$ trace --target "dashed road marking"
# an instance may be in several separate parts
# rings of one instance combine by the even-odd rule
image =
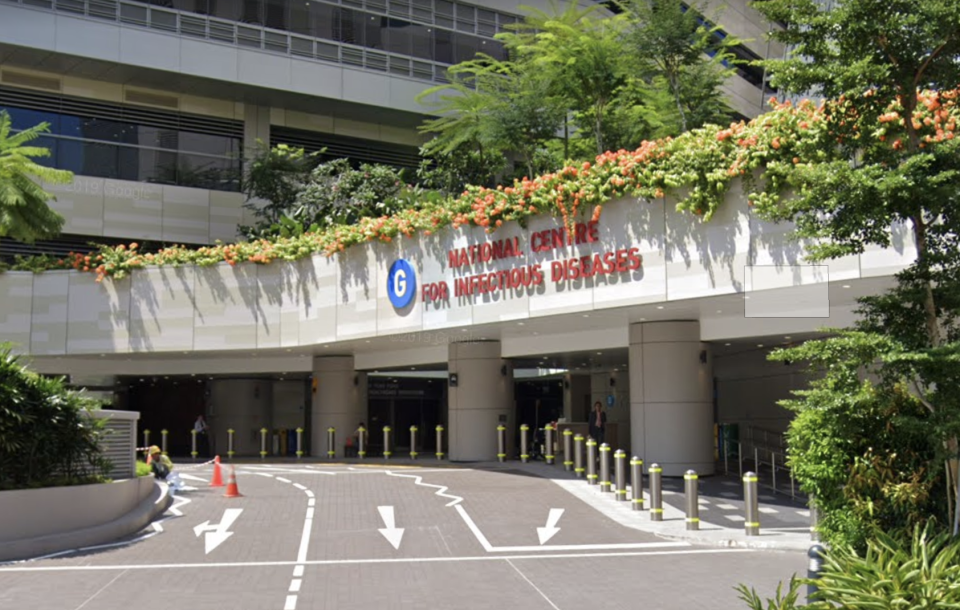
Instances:
[[[723,504],[718,504],[716,505],[718,509],[725,510],[736,510],[737,508],[736,506],[729,504],[725,503]]]
[[[727,519],[732,521],[741,522],[745,521],[744,517],[740,515],[722,515]]]
[[[759,512],[767,514],[776,514],[780,512],[776,509],[768,507],[759,507]]]
[[[806,517],[810,517],[810,511],[808,510],[797,510],[796,512],[799,516]]]

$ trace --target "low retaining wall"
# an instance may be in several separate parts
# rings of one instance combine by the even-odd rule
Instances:
[[[166,492],[166,486],[158,483],[153,477],[138,477],[101,484],[4,491],[0,492],[0,561],[25,558],[109,542],[138,531],[167,509],[172,500]]]

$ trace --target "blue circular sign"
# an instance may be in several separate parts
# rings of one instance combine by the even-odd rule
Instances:
[[[387,283],[387,290],[390,301],[394,307],[400,309],[405,307],[411,303],[416,293],[416,277],[412,266],[406,261],[402,259],[398,259],[391,266],[388,274]]]

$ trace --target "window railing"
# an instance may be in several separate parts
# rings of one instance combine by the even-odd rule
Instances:
[[[240,191],[241,161],[238,157],[226,157],[132,145],[107,143],[53,135],[43,135],[35,141],[35,145],[49,149],[50,157],[36,159],[40,164],[70,171],[77,175],[110,179],[173,185],[223,191],[236,192]]]
[[[83,16],[93,19],[109,21],[254,49],[318,61],[335,63],[422,80],[445,83],[449,82],[446,75],[449,64],[382,51],[336,41],[315,38],[246,23],[230,21],[204,15],[172,9],[114,0],[0,0],[0,4],[7,3]]]

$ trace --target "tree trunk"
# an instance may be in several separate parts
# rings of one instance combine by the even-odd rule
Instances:
[[[604,106],[603,102],[598,102],[595,105],[595,132],[597,147],[597,156],[603,154],[604,150],[602,131],[602,117]]]
[[[681,133],[686,132],[687,128],[685,113],[683,109],[679,87],[679,80],[677,74],[671,71],[668,76],[669,83],[675,99],[681,122]]]

